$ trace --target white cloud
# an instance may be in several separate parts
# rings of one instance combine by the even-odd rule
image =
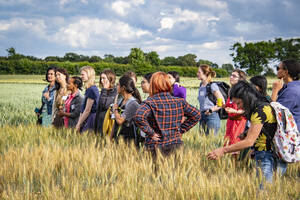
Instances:
[[[45,34],[46,26],[44,20],[36,19],[28,19],[16,18],[12,18],[14,19],[6,20],[1,20],[0,23],[0,31],[4,32],[5,31],[13,31],[22,30],[24,33],[25,31],[39,34],[37,35],[42,36]]]
[[[185,9],[186,10],[182,10],[179,8],[175,8],[171,14],[166,14],[164,13],[163,17],[160,21],[160,26],[159,31],[161,31],[165,29],[172,29],[175,24],[178,23],[182,22],[187,23],[193,23],[197,24],[197,26],[203,30],[205,30],[210,24],[215,26],[215,22],[220,20],[221,19],[217,17],[212,14],[207,12],[203,12],[199,13]]]
[[[125,1],[119,0],[121,1],[116,1],[111,4],[111,7],[113,11],[115,11],[118,15],[125,16],[127,15],[133,6],[135,6],[136,7],[145,3],[144,0],[133,0]]]
[[[270,33],[274,31],[274,28],[272,24],[264,24],[253,22],[239,22],[235,25],[234,29],[242,34],[266,34],[266,29],[267,30],[268,30],[267,32]]]
[[[173,26],[175,22],[172,18],[168,17],[164,18],[160,21],[161,27],[159,30],[159,31],[163,29],[172,29]]]
[[[114,11],[118,14],[122,16],[126,16],[127,15],[129,10],[131,6],[130,3],[122,1],[117,1],[113,3],[112,4],[111,6]]]
[[[222,1],[214,0],[199,0],[197,1],[199,5],[200,5],[214,9],[227,9],[227,3]]]
[[[88,47],[88,45],[94,45],[103,42],[107,44],[111,44],[117,42],[121,43],[131,41],[129,40],[134,40],[143,36],[151,35],[151,33],[142,29],[138,29],[131,27],[127,24],[123,22],[115,20],[114,21],[97,19],[98,18],[82,18],[71,24],[65,27],[60,29],[59,32],[54,35],[54,40],[58,42],[65,42],[69,45],[73,47]]]
[[[68,3],[70,0],[59,0],[59,4],[62,6]]]

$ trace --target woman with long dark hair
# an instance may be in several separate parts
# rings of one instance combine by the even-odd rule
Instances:
[[[255,158],[257,165],[265,178],[267,182],[272,182],[273,172],[277,167],[281,174],[284,174],[286,170],[286,163],[280,160],[277,160],[272,151],[272,142],[275,132],[277,128],[277,122],[275,113],[268,100],[258,92],[254,86],[245,81],[240,81],[232,87],[230,91],[230,96],[232,100],[237,106],[239,109],[243,109],[245,117],[249,120],[251,124],[248,131],[246,138],[234,144],[216,149],[208,154],[208,158],[214,160],[219,158],[223,156],[224,154],[239,151],[252,146],[254,147]]]
[[[55,128],[61,128],[64,126],[64,122],[63,117],[58,114],[59,112],[63,110],[65,102],[68,96],[67,83],[69,79],[69,75],[67,71],[64,69],[60,68],[56,70],[56,92],[54,97],[54,101],[52,109],[52,117],[53,115],[52,124],[53,124]]]
[[[121,100],[118,104],[114,104],[113,109],[113,113],[115,117],[115,122],[116,122],[111,135],[111,139],[114,138],[118,139],[118,136],[122,136],[122,138],[126,141],[136,141],[138,138],[137,131],[135,125],[133,121],[133,118],[138,107],[141,102],[141,99],[140,94],[138,90],[135,86],[135,84],[133,80],[130,76],[124,75],[119,79],[119,83],[117,85],[117,90],[119,95],[122,95],[123,98]]]
[[[199,122],[201,114],[199,110],[187,103],[184,99],[175,97],[171,95],[172,87],[167,74],[163,72],[157,72],[152,75],[150,86],[150,96],[141,105],[138,109],[134,118],[134,120],[139,128],[146,134],[145,146],[152,154],[155,159],[157,150],[161,151],[163,155],[168,155],[180,147],[184,143],[181,139],[182,134],[186,132]]]
[[[46,80],[49,84],[44,89],[42,93],[42,99],[41,97],[42,102],[42,106],[36,112],[37,116],[42,119],[41,124],[43,126],[50,126],[52,122],[52,108],[54,99],[55,89],[56,91],[55,82],[56,67],[50,67],[47,69],[46,76]]]
[[[111,70],[110,69],[106,69],[101,72],[100,77],[100,85],[101,91],[98,102],[98,106],[96,114],[95,123],[95,133],[100,133],[101,137],[103,134],[103,124],[107,110],[109,109],[110,105],[114,103],[114,100],[117,94],[117,90],[115,86],[116,77],[115,73]]]

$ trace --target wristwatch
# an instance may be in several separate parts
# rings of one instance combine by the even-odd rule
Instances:
[[[208,113],[212,113],[213,112],[212,109],[207,110],[210,112]]]

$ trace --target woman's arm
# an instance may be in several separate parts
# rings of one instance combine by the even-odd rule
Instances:
[[[219,148],[214,150],[207,155],[208,158],[214,160],[218,158],[223,156],[224,154],[234,152],[239,151],[248,147],[254,146],[253,145],[254,143],[258,137],[260,133],[263,126],[263,124],[251,124],[247,135],[245,139],[235,144],[228,146]]]
[[[124,118],[119,114],[117,109],[114,109],[114,111],[115,119],[118,125],[122,125],[125,121],[125,118]]]
[[[81,114],[77,124],[76,126],[76,130],[79,131],[82,124],[87,118],[89,115],[91,111],[92,106],[94,102],[94,100],[90,98],[88,98],[86,104],[86,106],[83,113]]]

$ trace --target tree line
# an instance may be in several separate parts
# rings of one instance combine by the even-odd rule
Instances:
[[[282,60],[291,58],[300,60],[300,38],[295,38],[287,39],[277,38],[273,41],[247,42],[243,44],[237,42],[230,47],[234,65],[226,63],[219,66],[214,62],[197,58],[196,54],[188,54],[176,57],[170,56],[160,59],[159,55],[154,51],[148,52],[144,52],[139,48],[132,48],[129,55],[124,57],[120,56],[118,57],[111,54],[105,54],[103,58],[96,55],[90,56],[80,55],[73,52],[66,53],[63,57],[55,56],[48,56],[42,59],[33,56],[29,56],[17,53],[14,47],[7,49],[7,56],[0,57],[0,74],[42,74],[47,67],[52,66],[63,67],[70,70],[70,73],[77,73],[81,66],[86,65],[91,65],[95,67],[97,72],[105,67],[114,69],[119,76],[124,70],[134,70],[140,75],[158,70],[163,71],[169,71],[176,70],[183,76],[195,76],[197,71],[196,64],[207,64],[213,67],[216,71],[218,77],[225,77],[236,68],[244,69],[249,76],[261,74],[268,76],[274,76],[275,74],[272,67],[270,67],[270,63],[278,62]]]

